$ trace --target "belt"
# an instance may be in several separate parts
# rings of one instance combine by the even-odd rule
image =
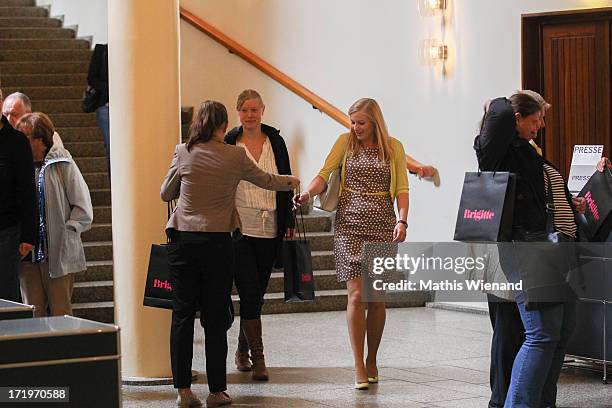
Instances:
[[[373,192],[363,192],[354,190],[347,187],[344,187],[342,188],[350,192],[362,195],[371,196],[383,196],[388,195],[391,193],[389,191]]]

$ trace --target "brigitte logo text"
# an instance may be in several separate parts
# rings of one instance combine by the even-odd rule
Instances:
[[[598,221],[600,217],[597,203],[593,198],[590,191],[585,194],[585,198],[591,212],[593,216],[594,220]]]
[[[496,214],[492,211],[481,209],[477,209],[473,210],[465,209],[464,212],[464,219],[472,219],[476,221],[485,220],[492,220],[495,215]]]
[[[162,281],[158,279],[154,279],[153,286],[154,288],[158,288],[163,289],[167,291],[172,291],[172,287],[170,283],[166,280]]]

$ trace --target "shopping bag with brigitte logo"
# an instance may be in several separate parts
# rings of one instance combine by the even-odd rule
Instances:
[[[585,230],[590,241],[605,241],[612,230],[612,172],[608,168],[603,172],[596,171],[591,177],[579,194],[580,197],[584,197],[586,201],[586,210],[584,215],[587,224]]]
[[[297,218],[295,223],[297,232],[297,238],[292,240],[287,240],[283,241],[284,290],[284,298],[286,302],[313,301],[315,296],[314,281],[310,244],[306,239],[302,215],[301,222],[301,227],[302,235],[300,235],[300,223],[298,223]]]
[[[149,262],[145,284],[143,305],[157,308],[172,309],[172,287],[170,281],[170,277],[168,255],[169,241],[165,244],[152,244],[150,253]],[[176,201],[167,202],[167,220],[175,210]]]
[[[475,242],[488,242],[511,241],[512,225],[516,182],[515,175],[508,172],[466,172],[464,181],[456,224],[454,239],[458,241]]]

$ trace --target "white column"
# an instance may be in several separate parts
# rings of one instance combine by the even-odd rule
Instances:
[[[115,321],[121,328],[122,372],[124,379],[139,377],[150,378],[171,376],[169,346],[170,311],[142,307],[143,293],[151,244],[165,242],[166,207],[159,197],[160,186],[170,164],[174,147],[180,140],[179,50],[179,0],[108,0],[108,15],[111,154]]]

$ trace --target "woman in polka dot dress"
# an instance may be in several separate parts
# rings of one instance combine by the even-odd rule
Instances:
[[[338,281],[346,282],[348,291],[347,316],[349,335],[354,358],[355,373],[355,388],[367,390],[369,383],[378,383],[377,354],[384,327],[386,314],[384,302],[367,302],[367,310],[362,298],[361,262],[363,245],[368,242],[403,242],[406,236],[408,208],[408,183],[404,148],[398,140],[389,136],[380,107],[374,99],[363,98],[355,102],[349,110],[351,130],[338,138],[327,157],[322,169],[304,192],[294,198],[295,205],[301,205],[326,189],[330,174],[334,169],[341,168],[341,179],[340,198],[336,215],[334,249]],[[364,364],[364,348],[366,337],[368,354]],[[398,212],[397,221],[394,209],[394,200],[397,204]]]

